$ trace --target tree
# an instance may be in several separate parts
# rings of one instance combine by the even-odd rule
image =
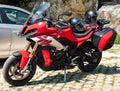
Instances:
[[[29,6],[27,5],[32,1],[30,0],[0,0],[0,3],[3,4],[11,5],[16,6],[27,9],[29,8],[25,6]]]
[[[26,5],[30,2],[32,1],[30,0],[0,0],[1,5],[2,4],[6,4],[16,6],[20,6],[18,7],[25,5]]]
[[[3,4],[16,5],[16,3],[20,0],[0,0],[0,3]]]

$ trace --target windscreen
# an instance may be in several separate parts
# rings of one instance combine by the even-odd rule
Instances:
[[[31,14],[30,22],[33,23],[38,19],[43,18],[43,16],[46,10],[50,7],[50,3],[48,2],[37,2],[34,7]]]
[[[40,1],[36,3],[32,11],[31,15],[31,19],[29,20],[32,20],[33,24],[35,20],[38,19],[43,18],[45,14],[45,17],[50,18],[54,20],[54,19],[58,19],[58,16],[64,12],[66,11],[65,8],[65,4],[60,0],[54,0],[56,1],[51,0],[50,2],[46,1],[44,1],[38,0]]]

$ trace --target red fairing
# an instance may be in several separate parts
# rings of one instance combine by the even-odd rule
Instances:
[[[57,31],[58,29],[54,27],[49,27],[51,28],[47,28],[47,34],[49,35],[50,34],[57,33]]]
[[[64,30],[63,29],[60,33],[60,37],[63,38],[65,38],[72,41],[72,42],[76,42],[77,40],[77,38],[73,35],[72,30],[72,28],[68,28]]]
[[[24,70],[23,69],[28,61],[29,57],[29,53],[30,54],[28,51],[20,50],[19,52],[21,53],[22,57],[21,61],[20,62],[20,70]]]
[[[28,32],[33,30],[37,30],[37,33],[32,36],[35,36],[43,35],[48,34],[46,35],[51,34],[57,32],[57,29],[53,27],[49,28],[48,29],[47,22],[38,22],[40,23],[36,23],[29,26],[28,27],[24,33],[26,34]]]
[[[39,22],[41,23],[37,23],[37,32],[34,36],[42,35],[47,34],[48,30],[47,32],[47,22]]]
[[[98,48],[100,50],[104,49],[104,48],[106,45],[110,40],[113,34],[113,33],[114,32],[110,31],[104,35],[101,39],[99,43]]]
[[[51,59],[49,50],[42,50],[43,57],[45,62],[45,66],[48,67],[51,65],[52,61],[52,59]]]

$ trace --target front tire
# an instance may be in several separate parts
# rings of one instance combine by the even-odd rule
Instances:
[[[32,80],[32,78],[34,75],[36,71],[36,62],[32,62],[30,68],[25,72],[21,73],[19,66],[21,59],[21,57],[16,56],[18,57],[16,57],[12,55],[12,56],[9,57],[6,61],[3,67],[3,76],[6,81],[10,84],[14,86],[20,86],[26,84],[31,78]]]
[[[78,67],[81,71],[85,72],[89,72],[94,70],[99,64],[101,60],[102,56],[102,52],[97,49],[89,42],[90,43],[86,45],[89,45],[89,49],[87,49],[87,52],[85,51],[84,50],[81,58],[78,62]]]

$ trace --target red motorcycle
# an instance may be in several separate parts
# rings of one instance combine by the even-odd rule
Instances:
[[[24,50],[20,50],[16,52],[13,53],[6,61],[3,67],[3,75],[5,80],[10,84],[16,86],[24,85],[25,84],[30,80],[31,80],[34,75],[36,71],[36,66],[38,65],[42,70],[47,71],[55,70],[64,69],[64,81],[66,81],[66,69],[68,68],[72,68],[76,66],[82,71],[87,72],[89,72],[93,70],[97,67],[101,60],[102,55],[102,51],[110,48],[113,46],[116,35],[116,33],[114,29],[110,28],[103,28],[103,25],[109,23],[107,20],[103,19],[97,20],[97,14],[95,11],[91,10],[86,12],[85,16],[85,20],[84,22],[78,18],[72,18],[68,20],[65,20],[61,17],[65,16],[69,16],[73,13],[69,12],[64,12],[63,14],[59,15],[59,19],[55,19],[47,18],[46,12],[50,6],[50,2],[43,2],[41,3],[37,3],[34,8],[32,13],[28,19],[27,19],[19,36],[26,37],[28,43]]]

